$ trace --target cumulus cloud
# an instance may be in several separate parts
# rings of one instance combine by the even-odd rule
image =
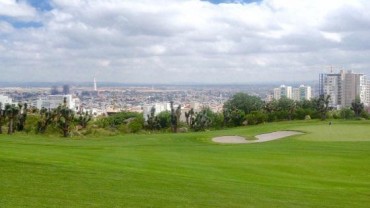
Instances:
[[[31,18],[35,17],[37,13],[35,9],[27,4],[23,1],[9,0],[1,0],[0,3],[0,16],[5,16],[17,18]]]
[[[197,0],[109,0],[54,0],[50,1],[51,11],[38,11],[23,1],[3,0],[0,4],[0,15],[15,18],[26,18],[41,21],[41,27],[19,27],[6,19],[0,19],[0,51],[6,51],[0,55],[0,73],[6,72],[7,76],[1,76],[0,81],[13,80],[86,81],[91,80],[93,76],[99,76],[99,80],[138,83],[177,83],[181,82],[216,83],[249,83],[254,82],[312,80],[329,65],[344,67],[365,73],[369,71],[370,63],[368,59],[370,54],[369,27],[370,16],[368,12],[370,5],[366,0],[326,0],[304,0],[300,1],[282,0],[267,0],[251,3],[236,1],[218,4]]]

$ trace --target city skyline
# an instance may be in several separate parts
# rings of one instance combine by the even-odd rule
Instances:
[[[136,83],[149,84],[153,83],[164,84],[189,83],[222,84],[275,83],[302,82],[317,80],[317,74],[330,70],[331,65],[336,69],[354,70],[359,73],[369,74],[370,37],[369,16],[370,2],[362,0],[348,1],[341,0],[337,1],[331,0],[323,2],[318,0],[308,1],[268,0],[259,1],[249,0],[214,0],[210,1],[192,0],[164,0],[152,2],[148,0],[126,1],[114,0],[110,1],[94,0],[69,1],[61,0],[2,0],[0,4],[0,82],[92,82],[94,76],[98,82]]]

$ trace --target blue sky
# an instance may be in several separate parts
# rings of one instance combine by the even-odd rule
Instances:
[[[35,8],[41,11],[48,11],[52,9],[52,6],[50,5],[50,1],[46,0],[26,0],[27,2]]]

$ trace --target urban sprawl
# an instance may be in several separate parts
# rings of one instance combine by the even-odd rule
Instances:
[[[63,104],[65,98],[67,102],[67,107],[77,112],[90,112],[95,116],[108,115],[123,111],[127,111],[143,113],[145,119],[154,106],[156,115],[162,112],[171,110],[170,103],[172,101],[176,108],[180,105],[182,114],[191,110],[198,111],[204,107],[208,107],[215,112],[222,112],[224,103],[234,94],[241,91],[245,91],[250,94],[261,97],[267,102],[280,99],[284,97],[297,101],[309,100],[320,95],[330,96],[329,102],[329,106],[334,109],[339,109],[350,107],[352,102],[358,97],[366,108],[370,105],[370,83],[366,79],[366,75],[349,71],[340,70],[339,72],[324,73],[319,75],[319,82],[318,89],[302,84],[296,87],[283,85],[273,88],[260,87],[257,89],[241,89],[236,86],[204,86],[200,87],[180,86],[170,86],[140,87],[136,86],[120,87],[106,87],[98,88],[98,84],[95,79],[91,87],[77,87],[66,85],[59,90],[57,87],[47,88],[4,88],[0,89],[0,102],[3,108],[7,104],[27,103],[31,107],[39,109],[53,109]],[[184,114],[180,118],[185,119]]]

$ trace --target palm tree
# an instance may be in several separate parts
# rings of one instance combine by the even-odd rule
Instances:
[[[180,122],[181,112],[181,105],[178,105],[178,106],[175,113],[176,113],[177,120],[177,124],[181,123]]]
[[[19,112],[19,108],[14,105],[11,105],[7,104],[5,108],[5,113],[8,118],[9,122],[8,129],[8,134],[10,134],[14,133],[14,120],[17,116]]]
[[[171,101],[170,103],[171,111],[171,128],[174,133],[178,132],[177,131],[177,123],[178,125],[177,121],[178,121],[176,112],[175,112],[173,104],[175,102]]]
[[[316,106],[317,110],[320,114],[321,115],[321,119],[324,120],[326,119],[326,115],[329,110],[329,104],[331,97],[330,99],[330,95],[320,95],[319,99],[316,102]]]
[[[23,103],[25,104],[23,105],[19,103],[18,106],[18,107],[20,111],[19,113],[20,113],[17,118],[17,122],[16,120],[17,125],[15,126],[17,126],[17,130],[19,131],[23,131],[25,126],[25,124],[27,117],[27,113],[28,107],[27,103]]]
[[[2,108],[2,104],[0,101],[0,134],[2,134],[2,129],[3,123],[5,119],[5,112]]]
[[[157,123],[158,125],[157,120],[155,114],[156,109],[153,105],[150,111],[150,114],[147,115],[147,127],[151,130],[156,130],[158,126]]]
[[[49,124],[51,124],[55,119],[57,115],[56,116],[56,111],[54,112],[50,111],[50,108],[49,110],[43,107],[40,111],[40,119],[37,124],[37,133],[45,133],[46,130]]]
[[[358,117],[359,117],[361,113],[364,109],[364,105],[365,104],[361,103],[361,101],[360,97],[357,96],[353,102],[351,104],[351,109],[355,112],[355,116]]]
[[[86,128],[88,123],[92,118],[92,115],[90,111],[90,113],[86,111],[87,112],[83,113],[81,112],[78,120],[79,124],[79,126],[80,124],[82,128]]]
[[[58,109],[58,115],[59,113],[58,120],[59,128],[61,129],[64,137],[68,137],[68,134],[69,136],[71,130],[70,128],[74,118],[74,114],[73,110],[69,109],[66,104],[67,102],[65,97],[64,99],[64,105],[59,108]]]

